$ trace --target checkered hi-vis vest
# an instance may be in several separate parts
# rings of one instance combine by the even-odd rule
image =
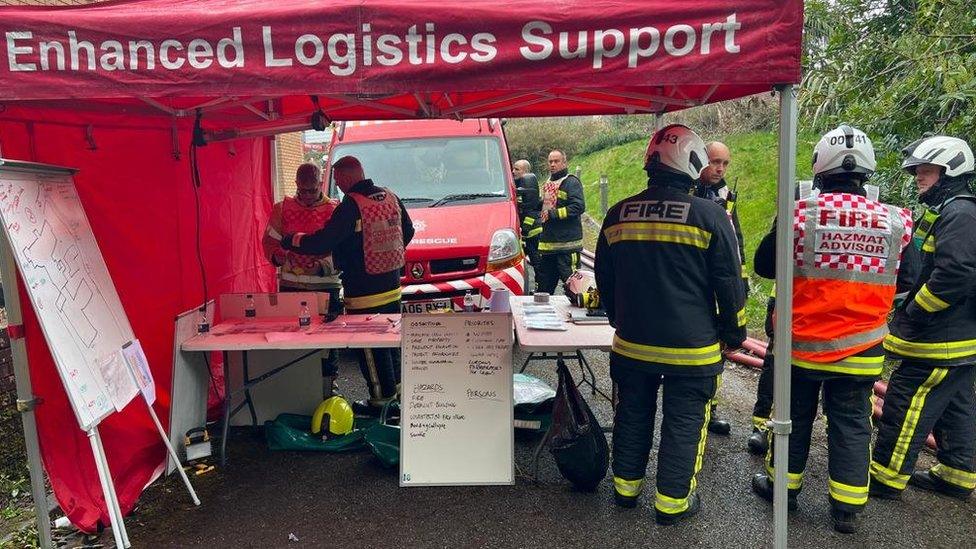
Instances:
[[[800,197],[795,207],[793,224],[794,234],[793,359],[819,363],[836,362],[877,345],[887,333],[887,316],[892,306],[901,253],[911,240],[912,217],[909,210],[885,204],[859,195],[844,193],[817,194],[807,181],[801,185]]]
[[[401,269],[405,263],[401,212],[399,204],[395,196],[385,188],[368,196],[354,192],[349,193],[359,208],[362,224],[363,249],[365,269],[368,274],[380,274]]]
[[[334,267],[331,255],[313,255],[289,253],[288,262],[281,270],[280,274],[282,285],[314,289],[321,287],[338,286],[340,283],[338,271]],[[321,229],[330,220],[338,202],[327,199],[311,207],[302,205],[291,196],[282,200],[281,211],[282,234],[313,233]],[[321,266],[322,276],[319,276]]]

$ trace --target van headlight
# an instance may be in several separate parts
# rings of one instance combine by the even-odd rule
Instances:
[[[488,270],[491,271],[507,268],[517,263],[522,257],[522,250],[520,241],[514,230],[508,229],[500,229],[493,234],[490,245],[488,257]]]

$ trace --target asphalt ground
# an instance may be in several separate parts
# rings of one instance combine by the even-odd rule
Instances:
[[[585,547],[771,547],[773,535],[771,506],[751,493],[749,478],[762,467],[761,459],[745,452],[757,376],[753,370],[729,365],[721,392],[720,415],[734,424],[731,437],[710,436],[698,485],[704,506],[699,516],[675,526],[659,527],[654,524],[653,484],[645,486],[645,495],[637,509],[623,510],[611,505],[612,483],[610,473],[595,493],[577,493],[560,476],[550,456],[544,452],[538,485],[520,475],[513,487],[398,487],[396,470],[385,469],[368,451],[346,454],[270,452],[259,432],[237,433],[230,441],[228,466],[193,480],[203,505],[194,508],[176,474],[147,488],[134,514],[125,520],[135,547]],[[815,436],[799,510],[789,517],[790,547],[972,547],[976,541],[976,500],[962,502],[909,488],[902,502],[872,500],[861,519],[859,533],[849,536],[835,533],[830,526],[827,496],[826,441],[821,417]],[[352,354],[341,355],[341,386],[349,396],[359,397],[365,391]],[[538,436],[516,436],[516,462],[521,471],[527,471]],[[607,354],[586,352],[602,387],[609,389]],[[533,362],[528,371],[556,386],[553,362]],[[586,394],[601,423],[612,420],[609,403]],[[90,542],[111,546],[111,535],[107,532]],[[647,481],[653,483],[656,457],[652,452]],[[516,366],[520,366],[525,354],[516,353]]]

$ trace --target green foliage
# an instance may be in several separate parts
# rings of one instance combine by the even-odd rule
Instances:
[[[912,203],[913,189],[905,184],[907,178],[898,170],[901,149],[927,132],[954,135],[973,143],[976,136],[976,55],[976,8],[971,0],[806,0],[805,75],[800,95],[801,123],[810,130],[819,133],[844,122],[858,126],[872,137],[879,156],[880,166],[874,182],[881,184],[886,200],[903,204]]]
[[[761,333],[765,310],[765,296],[769,294],[771,283],[754,275],[752,271],[752,257],[759,242],[768,231],[775,212],[777,164],[777,134],[770,132],[751,132],[714,137],[730,146],[732,158],[727,180],[730,186],[735,186],[739,195],[737,209],[745,241],[747,260],[746,272],[750,277],[752,299],[746,305],[751,333]],[[609,206],[646,188],[646,177],[641,166],[646,142],[642,139],[572,159],[571,169],[578,165],[582,168],[581,179],[584,185],[587,211],[594,219],[602,220],[599,180],[601,174],[607,174],[608,184]],[[797,155],[797,179],[810,179],[812,149],[819,136],[805,132],[799,136]]]

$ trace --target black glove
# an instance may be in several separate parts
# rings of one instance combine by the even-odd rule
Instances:
[[[286,234],[282,236],[280,243],[281,247],[286,250],[293,250],[296,248],[292,245],[293,239],[294,234]]]

